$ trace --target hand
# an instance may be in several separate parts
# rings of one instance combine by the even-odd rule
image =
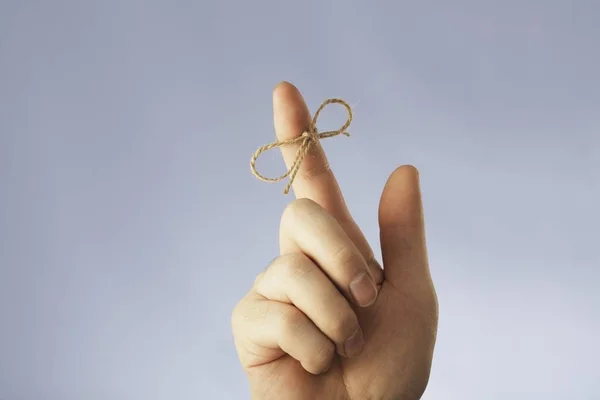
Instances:
[[[428,382],[437,329],[438,311],[437,299],[428,266],[418,172],[411,166],[399,167],[388,179],[381,198],[379,210],[380,237],[384,269],[378,264],[368,243],[349,213],[338,185],[320,145],[313,145],[292,186],[297,199],[287,207],[281,219],[280,238],[280,255],[256,278],[253,288],[237,305],[232,316],[232,327],[239,358],[249,378],[253,399],[294,400],[313,400],[420,399]],[[312,119],[300,93],[292,84],[282,83],[274,91],[274,117],[278,140],[286,140],[302,134]],[[287,146],[282,149],[286,165],[292,165],[297,147]]]

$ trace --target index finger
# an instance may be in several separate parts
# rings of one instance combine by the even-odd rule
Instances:
[[[350,238],[358,248],[368,264],[369,269],[376,284],[380,284],[383,279],[381,268],[375,258],[372,250],[368,242],[350,214],[337,181],[329,165],[321,144],[317,140],[309,149],[301,164],[292,186],[296,198],[307,198],[317,203],[337,220]],[[281,82],[275,89],[273,95],[274,119],[275,128],[278,140],[283,141],[295,138],[303,134],[309,127],[312,120],[311,115],[301,94],[295,86],[287,82]],[[294,162],[298,148],[301,144],[289,144],[281,147],[282,154],[287,167],[290,168]]]
[[[349,213],[337,181],[330,167],[325,154],[319,142],[315,141],[311,146],[301,164],[292,186],[296,198],[307,198],[313,200],[338,219],[345,220],[349,218]],[[282,82],[275,89],[273,95],[274,121],[278,141],[283,141],[299,137],[308,129],[312,119],[311,115],[301,94],[295,86],[287,82]],[[294,162],[300,143],[296,144],[288,144],[281,147],[282,154],[287,167],[290,168]]]

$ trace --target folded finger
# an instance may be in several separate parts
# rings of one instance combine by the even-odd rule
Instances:
[[[304,369],[312,374],[319,374],[327,370],[331,364],[335,351],[335,345],[297,308],[292,305],[266,299],[256,296],[250,298],[238,308],[237,315],[234,320],[234,335],[238,343],[249,343],[261,350],[244,348],[242,353],[249,353],[259,359],[254,360],[250,359],[246,361],[246,367],[252,367],[252,364],[262,365],[264,355],[256,355],[267,351],[276,352],[280,351],[299,361]],[[274,361],[278,358],[276,354],[270,361]]]
[[[340,355],[350,357],[357,355],[362,348],[363,338],[357,317],[349,303],[317,265],[308,257],[300,252],[282,256],[276,259],[256,282],[255,291],[268,299],[285,303],[292,304],[310,319],[329,339],[335,343]]]
[[[360,306],[365,307],[370,305],[375,301],[377,294],[377,289],[370,274],[367,262],[351,239],[350,239],[336,219],[315,202],[307,199],[301,199],[295,201],[288,206],[284,212],[281,220],[280,239],[281,254],[296,253],[304,253],[314,261],[341,292],[350,300]]]

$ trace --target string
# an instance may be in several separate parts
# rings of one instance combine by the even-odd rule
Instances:
[[[284,190],[284,194],[288,194],[304,159],[312,146],[318,144],[319,140],[340,135],[351,136],[346,130],[351,124],[353,115],[351,107],[343,99],[331,98],[322,103],[315,113],[311,121],[307,130],[300,136],[290,139],[282,141],[277,141],[260,147],[252,156],[250,162],[251,171],[254,176],[263,181],[271,183],[278,182],[289,176],[289,180]],[[294,160],[288,169],[283,175],[273,178],[265,176],[258,172],[256,165],[256,161],[262,154],[271,149],[288,145],[300,144]],[[340,104],[347,110],[348,116],[347,120],[341,128],[337,130],[324,132],[318,132],[316,125],[318,119],[323,109],[331,104]]]

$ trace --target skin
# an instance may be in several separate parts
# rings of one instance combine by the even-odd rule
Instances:
[[[428,265],[418,170],[411,166],[398,167],[390,176],[382,193],[379,209],[380,242],[384,269],[376,260],[369,244],[351,216],[320,144],[311,148],[293,185],[296,199],[283,211],[280,230],[280,254],[256,279],[252,288],[233,310],[232,327],[239,359],[249,378],[252,399],[303,400],[323,399],[358,400],[379,399],[408,400],[421,398],[428,382],[437,329],[438,304]],[[311,116],[299,91],[291,84],[283,82],[274,89],[274,119],[278,140],[285,140],[301,135],[309,125]],[[297,146],[283,146],[281,154],[289,167],[294,159]]]

